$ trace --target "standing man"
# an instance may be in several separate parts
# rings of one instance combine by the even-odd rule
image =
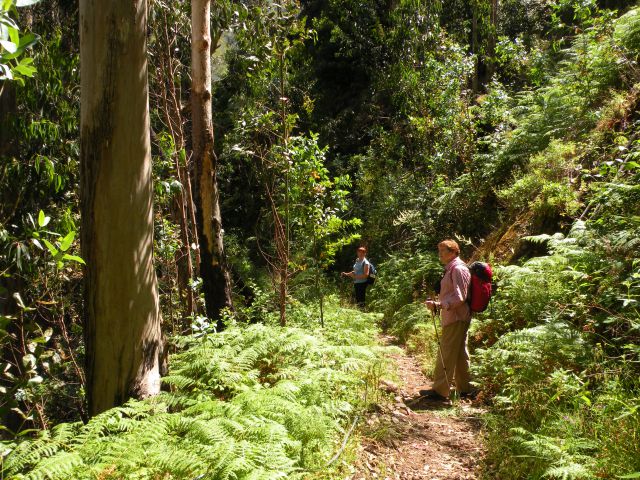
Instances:
[[[354,294],[357,306],[360,308],[365,308],[366,289],[368,284],[368,279],[370,268],[370,264],[366,257],[366,248],[361,246],[357,250],[357,258],[353,266],[353,270],[349,272],[342,272],[341,275],[353,278],[354,290]]]
[[[424,397],[437,400],[448,400],[450,392],[450,382],[454,381],[457,392],[463,397],[470,396],[471,390],[469,368],[469,356],[467,344],[468,331],[471,319],[471,312],[467,300],[471,277],[468,267],[459,257],[460,249],[457,243],[452,240],[444,240],[438,244],[438,254],[440,262],[445,266],[445,274],[441,281],[440,301],[427,300],[426,305],[432,312],[441,311],[441,320],[442,334],[439,347],[440,353],[436,361],[433,386],[431,390],[421,390],[420,394]]]

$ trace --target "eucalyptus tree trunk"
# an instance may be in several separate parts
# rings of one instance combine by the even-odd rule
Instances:
[[[497,24],[498,4],[498,0],[490,0],[489,36],[487,42],[487,76],[486,80],[488,84],[492,79],[495,72],[495,67],[496,59],[495,57],[497,41]]]
[[[475,2],[471,2],[472,14],[472,33],[471,31],[472,39],[471,43],[472,45],[472,52],[475,56],[474,61],[474,69],[472,79],[472,90],[475,95],[479,92],[479,75],[480,55],[478,43],[478,7]]]
[[[156,274],[153,263],[153,215],[146,45],[147,9],[146,0],[80,0],[81,95],[81,178],[82,254],[85,261],[84,326],[89,414],[93,415],[124,402],[130,397],[142,398],[158,393],[160,388],[161,322]]]
[[[192,125],[195,198],[201,261],[200,274],[203,280],[203,287],[207,316],[213,319],[218,319],[223,308],[232,306],[230,276],[226,267],[223,244],[223,234],[216,173],[217,161],[214,150],[214,136],[212,119],[211,66],[210,0],[192,0],[191,6],[192,24],[192,89],[191,93],[192,105]]]

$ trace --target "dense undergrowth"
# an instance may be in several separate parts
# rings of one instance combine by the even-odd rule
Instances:
[[[209,321],[185,307],[186,293],[197,298],[202,280],[179,275],[193,243],[182,240],[175,205],[178,193],[186,189],[176,168],[189,158],[189,11],[185,2],[150,2],[150,49],[156,225],[155,263],[159,273],[165,332],[172,332],[172,354],[164,393],[152,400],[134,401],[83,423],[59,423],[86,417],[80,292],[83,280],[77,264],[78,54],[76,3],[44,1],[29,22],[43,37],[33,56],[39,71],[31,81],[15,89],[0,147],[2,198],[0,205],[0,393],[2,478],[286,478],[331,476],[330,459],[355,415],[376,399],[380,360],[373,342],[373,316],[325,304],[325,328],[319,329],[317,304],[332,281],[327,271],[349,269],[356,241],[367,245],[381,275],[369,295],[371,310],[383,313],[385,327],[421,357],[427,374],[437,353],[433,320],[422,304],[441,275],[434,247],[444,237],[456,238],[470,256],[492,262],[500,286],[490,309],[471,324],[474,377],[487,402],[485,478],[640,478],[640,241],[640,68],[640,11],[626,0],[506,0],[501,2],[325,1],[283,2],[287,15],[265,15],[274,2],[214,2],[218,39],[213,95],[223,220],[234,277],[237,319],[222,334],[210,331]],[[275,245],[271,219],[290,202],[295,233],[291,278],[287,328],[279,328],[273,290],[280,276],[270,261]],[[285,156],[277,148],[282,128],[296,137]],[[290,160],[296,167],[294,176],[277,182]],[[180,97],[175,112],[164,112],[169,95]],[[286,205],[272,202],[269,179]],[[352,220],[336,221],[345,207]],[[178,135],[168,124],[183,124]]]
[[[483,142],[475,158],[483,165],[458,177],[446,200],[469,209],[485,185],[494,190],[502,209],[501,225],[474,254],[494,263],[499,286],[489,311],[476,316],[471,328],[472,367],[476,383],[490,411],[485,417],[485,445],[484,478],[531,479],[640,478],[640,267],[640,195],[638,85],[637,65],[640,13],[635,9],[617,19],[609,11],[591,19],[588,27],[556,55],[555,65],[535,88],[515,94],[497,81],[489,90],[479,111],[497,126]],[[426,272],[433,267],[434,257],[411,250],[394,253],[388,264],[382,265],[378,303],[387,305],[385,321],[391,330],[422,356],[428,374],[436,353],[431,320],[421,305],[404,301],[423,300],[429,292],[428,283],[408,272]],[[457,236],[470,252],[470,239]],[[394,268],[400,264],[414,268]]]
[[[476,326],[475,337],[476,345],[486,347],[476,350],[474,372],[479,386],[492,400],[491,412],[487,418],[487,474],[505,478],[613,478],[640,473],[640,385],[638,381],[640,324],[637,306],[639,273],[633,238],[637,238],[637,227],[632,228],[633,237],[620,236],[621,231],[607,235],[597,234],[590,223],[577,222],[566,239],[559,236],[549,239],[550,255],[531,259],[520,266],[503,267],[500,271],[501,289],[495,304],[494,314]],[[615,251],[610,262],[605,260],[603,249]]]
[[[377,400],[377,377],[382,360],[375,344],[375,315],[331,307],[325,316],[326,329],[317,328],[317,312],[301,306],[294,316],[301,325],[284,328],[262,324],[231,324],[223,331],[173,339],[181,350],[171,357],[169,375],[163,379],[166,391],[156,398],[144,401],[133,401],[92,418],[88,423],[62,423],[48,431],[42,431],[36,440],[3,443],[1,476],[6,479],[173,478],[223,479],[294,478],[325,474],[337,465],[327,466],[352,421],[370,402]]]

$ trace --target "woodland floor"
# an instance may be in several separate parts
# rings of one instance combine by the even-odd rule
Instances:
[[[383,382],[394,398],[394,402],[366,419],[365,434],[358,455],[356,473],[348,478],[352,480],[379,479],[387,480],[414,480],[418,479],[443,480],[466,480],[478,478],[478,466],[481,460],[482,450],[479,432],[481,409],[470,401],[458,401],[452,406],[419,400],[419,390],[431,385],[422,373],[418,362],[403,349],[400,353],[390,354],[391,359],[397,366],[399,385]],[[391,343],[394,338],[384,337],[385,343]]]

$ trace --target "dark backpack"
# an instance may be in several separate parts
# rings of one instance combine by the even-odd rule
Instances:
[[[369,260],[369,273],[367,279],[367,284],[372,285],[374,284],[377,276],[377,272],[375,266]]]
[[[472,313],[477,313],[485,311],[489,304],[493,292],[492,279],[492,270],[490,265],[486,263],[475,261],[469,267],[471,278],[467,300]]]

